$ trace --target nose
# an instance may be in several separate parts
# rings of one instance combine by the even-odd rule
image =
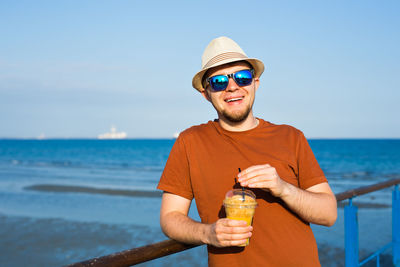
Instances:
[[[235,91],[239,89],[239,87],[235,81],[232,77],[229,77],[228,82],[227,89],[226,87],[225,91]]]

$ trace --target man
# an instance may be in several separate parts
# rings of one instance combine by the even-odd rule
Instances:
[[[193,86],[212,104],[218,115],[218,120],[189,128],[180,134],[173,147],[158,186],[163,192],[160,221],[163,232],[171,238],[182,242],[208,245],[209,266],[320,266],[317,248],[309,223],[332,226],[337,218],[336,200],[302,132],[288,125],[275,125],[254,116],[252,107],[265,65],[258,59],[248,58],[241,48],[232,40],[226,37],[220,37],[212,41],[205,50],[202,59],[202,69],[193,77]],[[255,193],[258,206],[255,213],[252,226],[248,226],[246,222],[226,219],[222,203],[226,192],[236,186],[245,187]],[[196,222],[187,216],[192,198],[195,198],[201,222]],[[250,237],[250,244],[244,248],[240,246]],[[236,184],[236,177],[240,185]]]

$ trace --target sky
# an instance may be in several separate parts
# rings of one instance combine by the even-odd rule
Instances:
[[[213,108],[191,85],[192,78],[201,67],[201,56],[209,41],[220,36],[228,36],[237,42],[249,57],[254,57],[263,61],[267,69],[261,77],[254,107],[254,115],[276,124],[289,124],[303,131],[307,138],[400,138],[400,1],[345,0],[329,1],[146,1],[0,1],[0,138],[34,138],[43,135],[49,138],[95,138],[99,134],[107,132],[113,124],[118,130],[127,132],[129,138],[169,138],[188,127],[215,119],[217,115]]]

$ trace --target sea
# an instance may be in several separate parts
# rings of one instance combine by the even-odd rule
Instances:
[[[161,192],[155,189],[175,139],[80,140],[76,139],[20,140],[6,139],[0,141],[0,266],[63,266],[101,256],[162,241],[167,239],[159,227],[159,213],[161,201]],[[336,193],[400,177],[400,139],[310,139],[309,143],[335,194]],[[371,252],[391,241],[391,188],[354,198],[353,203],[359,206],[358,220],[359,224],[360,257],[365,257]],[[343,206],[348,202],[338,205],[338,219],[333,227],[311,225],[317,241],[322,266],[344,266],[344,229]],[[138,266],[207,266],[206,247],[202,246],[190,250],[141,264]],[[193,202],[189,215],[199,221],[195,205]],[[390,266],[390,249],[383,260]]]

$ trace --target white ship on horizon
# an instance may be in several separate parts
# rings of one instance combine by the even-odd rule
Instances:
[[[109,132],[102,134],[98,135],[98,139],[123,139],[127,138],[127,133],[125,132],[117,132],[116,127],[112,126],[110,132]]]
[[[181,132],[176,132],[173,134],[173,138],[176,139],[179,137],[180,133]]]

